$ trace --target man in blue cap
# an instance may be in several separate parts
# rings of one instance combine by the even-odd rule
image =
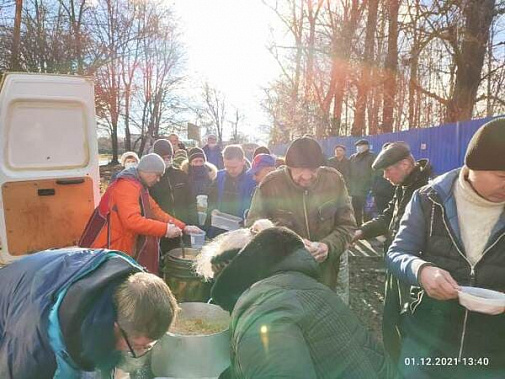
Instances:
[[[273,155],[260,153],[262,154],[256,155],[253,161],[251,169],[249,170],[255,181],[259,185],[269,172],[276,170],[275,169],[276,158]]]

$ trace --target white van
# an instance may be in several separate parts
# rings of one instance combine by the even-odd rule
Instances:
[[[0,253],[0,264],[6,264],[23,255],[45,249],[76,245],[90,215],[99,201],[99,177],[93,80],[88,78],[74,76],[6,73],[0,86],[0,235],[2,246]]]

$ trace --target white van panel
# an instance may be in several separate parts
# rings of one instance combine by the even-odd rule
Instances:
[[[76,178],[91,178],[92,206],[85,207],[87,212],[99,203],[99,189],[98,154],[93,83],[92,79],[74,76],[7,73],[4,78],[0,91],[0,185],[3,189],[12,188],[12,183],[23,181],[37,189],[41,180],[58,180],[54,183],[66,183]],[[4,204],[3,195],[0,199],[0,238],[8,243],[3,243],[0,253],[0,262],[8,263],[21,254],[18,248],[14,255],[9,254],[9,236],[19,236],[16,230],[6,230],[5,208],[9,209],[11,221],[13,209],[24,209],[18,204]],[[26,234],[23,230],[24,238],[39,240],[42,247],[44,242],[39,233],[50,225],[60,230],[62,223],[69,222],[70,218],[63,220],[69,212],[59,213],[56,220],[47,216],[56,213],[48,212],[47,214],[31,215],[30,220],[42,224],[32,225],[33,235]],[[64,203],[69,203],[68,193],[61,185],[57,184],[50,203],[59,204],[59,196],[65,193]],[[76,195],[75,202],[85,201],[89,203],[89,193],[84,200],[78,197],[85,191],[75,191]],[[31,194],[28,190],[26,200],[38,202],[38,193]],[[39,200],[46,204],[50,199],[41,195]],[[72,230],[73,237],[66,240],[75,240],[76,230]],[[20,244],[10,242],[11,247]],[[89,215],[80,215],[80,219]],[[51,245],[47,247],[64,247]]]
[[[89,152],[87,148],[88,143],[86,129],[86,105],[82,103],[63,100],[58,104],[53,101],[33,101],[19,100],[9,106],[9,114],[7,118],[6,143],[6,166],[13,170],[50,170],[81,167],[85,167],[89,161]]]

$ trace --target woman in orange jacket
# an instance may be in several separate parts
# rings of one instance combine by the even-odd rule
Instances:
[[[190,226],[162,211],[149,194],[148,188],[157,183],[164,172],[165,165],[162,159],[156,154],[149,154],[141,158],[138,166],[122,171],[108,188],[87,224],[79,243],[80,247],[107,248],[124,252],[136,259],[151,272],[157,273],[159,268],[159,238],[164,236],[171,238],[180,236],[182,232],[186,233],[199,232],[199,228],[195,226]]]

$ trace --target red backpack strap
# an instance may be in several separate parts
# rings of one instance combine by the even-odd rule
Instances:
[[[100,233],[104,226],[107,226],[107,248],[110,248],[110,210],[111,194],[116,182],[115,180],[109,187],[102,197],[99,204],[95,209],[90,218],[82,234],[78,244],[81,247],[91,247]]]

